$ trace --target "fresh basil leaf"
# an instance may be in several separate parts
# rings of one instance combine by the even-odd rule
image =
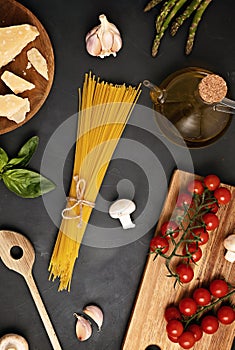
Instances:
[[[34,136],[28,140],[23,146],[18,153],[17,157],[11,159],[7,164],[6,169],[8,169],[16,166],[20,167],[24,167],[28,165],[29,162],[36,150],[39,142],[39,138],[38,136]]]
[[[24,198],[35,198],[54,189],[55,185],[49,180],[37,173],[26,169],[11,169],[6,171],[2,174],[2,178],[4,183],[9,190],[20,196]]]
[[[0,171],[2,170],[7,163],[8,161],[8,156],[6,152],[1,148],[0,149]]]

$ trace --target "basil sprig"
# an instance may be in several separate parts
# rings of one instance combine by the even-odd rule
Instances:
[[[7,153],[0,147],[0,180],[2,179],[7,188],[19,196],[25,198],[35,198],[54,189],[55,185],[49,180],[38,173],[24,168],[29,164],[29,163],[38,146],[39,140],[38,136],[34,136],[25,143],[18,153],[16,157],[9,160]]]

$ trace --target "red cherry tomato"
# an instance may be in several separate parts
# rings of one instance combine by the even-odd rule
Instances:
[[[161,232],[162,236],[167,237],[165,238],[170,239],[170,237],[176,238],[179,234],[179,228],[176,222],[172,221],[168,221],[164,223],[161,228]]]
[[[164,315],[166,321],[168,322],[173,319],[181,319],[181,315],[180,312],[177,307],[173,306],[169,306],[171,307],[166,308]]]
[[[198,241],[198,246],[203,245],[207,243],[209,239],[209,235],[207,231],[203,228],[197,228],[193,230],[193,235],[191,232],[190,237],[190,239],[193,239],[195,234],[199,239],[200,237],[200,241]]]
[[[179,309],[182,315],[183,314],[185,316],[191,316],[195,314],[197,310],[197,305],[195,301],[191,298],[187,297],[182,299],[181,300],[179,304]]]
[[[180,346],[184,349],[189,349],[193,347],[196,341],[194,336],[192,332],[188,331],[184,331],[186,332],[183,332],[181,336],[178,338],[178,342]]]
[[[199,341],[202,338],[203,332],[200,326],[196,324],[191,324],[188,328],[189,331],[193,333],[195,340],[195,341]]]
[[[187,189],[190,193],[194,193],[200,195],[204,192],[204,187],[202,181],[198,180],[194,180],[192,181],[188,184]]]
[[[202,306],[208,305],[211,301],[211,295],[209,291],[207,289],[203,288],[196,288],[193,294],[193,298],[197,304],[197,305]]]
[[[218,309],[217,314],[217,316],[220,322],[223,324],[227,325],[232,323],[235,319],[235,313],[234,309],[230,306],[222,306]]]
[[[203,332],[208,333],[206,334],[211,334],[215,333],[218,329],[219,325],[218,319],[214,316],[210,315],[206,315],[202,320],[201,325]]]
[[[184,207],[182,208],[189,207],[191,205],[192,201],[192,195],[187,194],[189,193],[184,193],[184,192],[178,195],[177,201],[176,203],[177,207]]]
[[[214,192],[214,196],[217,200],[219,204],[224,205],[228,203],[231,199],[231,194],[230,190],[226,189],[228,188],[222,187],[217,188]]]
[[[190,282],[193,278],[194,276],[194,272],[191,266],[189,265],[183,264],[185,263],[180,263],[176,268],[176,272],[179,276],[179,279],[181,283],[186,283]]]
[[[175,338],[180,336],[183,332],[184,328],[182,322],[181,322],[178,320],[173,319],[168,322],[166,328],[168,335]]]
[[[215,214],[211,213],[207,213],[202,216],[202,220],[205,224],[206,226],[206,230],[210,231],[216,229],[219,225],[219,220],[217,216]]]
[[[163,237],[159,236],[155,236],[150,242],[150,251],[153,252],[157,253],[160,252],[163,254],[164,254],[168,251],[169,247],[169,243],[167,239]]]
[[[215,189],[219,187],[220,183],[220,180],[218,176],[216,175],[209,175],[204,178],[204,183],[206,186],[210,191],[214,191]]]
[[[228,294],[229,289],[227,284],[224,280],[218,279],[214,279],[210,284],[209,288],[212,295],[217,298],[220,298]]]
[[[195,263],[196,262],[200,260],[202,256],[202,251],[200,247],[198,247],[196,243],[192,242],[193,243],[189,243],[187,247],[188,247],[188,252],[186,246],[184,247],[182,252],[184,256],[189,252],[191,254],[191,258],[190,261]]]
[[[173,337],[168,334],[167,335],[170,341],[174,343],[178,343],[178,337]]]

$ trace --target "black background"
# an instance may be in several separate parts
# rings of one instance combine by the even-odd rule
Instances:
[[[228,84],[230,97],[235,99],[235,43],[234,39],[235,27],[235,8],[233,0],[215,1],[209,6],[199,27],[193,52],[187,57],[184,52],[189,20],[173,39],[167,31],[161,45],[157,58],[151,58],[151,45],[154,34],[154,18],[158,12],[157,8],[146,14],[142,11],[147,2],[143,0],[121,0],[117,1],[99,0],[82,1],[78,0],[60,1],[50,0],[22,0],[21,3],[30,9],[44,25],[51,39],[55,55],[55,79],[50,95],[41,109],[28,123],[14,131],[0,136],[0,146],[13,156],[21,145],[31,136],[36,135],[40,136],[40,145],[30,165],[32,169],[39,170],[44,150],[52,134],[61,123],[77,111],[77,88],[82,85],[85,72],[92,71],[106,80],[118,83],[126,82],[135,85],[147,78],[158,85],[166,76],[178,69],[192,66],[203,67],[223,76]],[[58,230],[46,211],[42,198],[31,200],[20,199],[10,192],[0,183],[0,229],[12,229],[24,234],[32,241],[36,251],[36,262],[34,268],[34,276],[63,348],[67,350],[75,349],[98,350],[120,350],[121,346],[138,286],[143,270],[148,250],[149,241],[154,231],[143,232],[143,237],[133,243],[117,248],[104,249],[82,246],[79,258],[75,268],[71,293],[57,291],[58,283],[48,281],[48,265]],[[29,342],[31,349],[50,350],[51,346],[38,314],[22,277],[0,265],[1,280],[0,289],[0,336],[10,331],[24,335]],[[190,151],[196,173],[203,175],[214,173],[221,177],[221,181],[235,186],[234,138],[235,124],[233,120],[228,130],[216,143],[208,147]],[[121,29],[123,40],[123,47],[116,58],[110,57],[105,59],[95,58],[88,55],[85,49],[84,36],[93,27],[98,24],[98,16],[103,13]],[[75,322],[73,312],[79,312],[86,303],[98,303],[104,309],[105,319],[102,333],[95,333],[89,341],[79,344],[75,336]],[[168,151],[153,138],[149,145],[162,161],[167,182],[169,180],[176,165]],[[73,160],[72,151],[68,158],[64,178],[65,192],[69,189]],[[152,107],[148,91],[144,88],[138,103],[144,106]],[[146,193],[141,185],[135,199],[138,209]],[[104,189],[104,197],[111,201],[115,199],[115,189],[111,187],[111,192]],[[133,182],[137,181],[134,167],[128,166],[125,178],[136,177]],[[108,215],[102,215],[103,225],[110,223]],[[189,170],[183,158],[180,166],[182,170]],[[59,215],[64,203],[59,203],[58,208],[58,226],[60,221]],[[127,127],[125,136],[132,135],[133,130]],[[113,166],[116,170],[124,165],[117,162]],[[48,174],[53,165],[48,163]],[[156,211],[160,211],[163,199],[160,204]],[[137,133],[136,137],[141,139],[141,134]],[[99,221],[99,213],[95,214]]]

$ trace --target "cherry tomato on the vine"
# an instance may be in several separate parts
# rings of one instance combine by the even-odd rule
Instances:
[[[184,331],[180,337],[179,336],[178,342],[180,346],[184,349],[189,349],[193,347],[196,341],[194,336],[192,332],[190,331],[185,331],[185,333]]]
[[[227,294],[229,290],[228,285],[224,280],[218,279],[214,279],[210,284],[209,288],[211,293],[214,297],[219,298],[223,297]]]
[[[207,289],[203,288],[197,288],[193,293],[193,298],[197,304],[197,305],[202,306],[208,305],[211,301],[211,295],[209,291]]]
[[[178,337],[174,337],[168,334],[167,335],[170,341],[174,343],[178,343]]]
[[[216,214],[219,208],[217,202],[216,204],[215,200],[213,200],[210,198],[208,198],[205,202],[206,206],[204,207],[207,209],[211,212],[215,214]]]
[[[202,251],[201,249],[196,243],[192,242],[193,243],[189,243],[187,247],[187,249],[185,245],[182,252],[184,256],[185,255],[188,253],[190,253],[191,255],[190,261],[195,263],[196,262],[200,260],[202,256]],[[187,251],[188,248],[188,252]]]
[[[203,331],[204,332],[208,334],[212,334],[216,332],[218,330],[219,324],[218,320],[215,316],[209,315],[208,315],[204,317],[201,322],[201,326]]]
[[[181,319],[181,315],[180,312],[177,307],[173,306],[169,306],[171,307],[166,308],[164,315],[166,321],[168,322],[173,319]]]
[[[181,300],[179,303],[179,309],[182,315],[183,314],[185,316],[191,316],[195,314],[197,310],[197,306],[196,302],[191,298],[187,297],[182,299]]]
[[[169,247],[169,243],[167,239],[163,237],[159,236],[155,236],[150,242],[150,250],[151,252],[155,252],[157,253],[159,251],[164,254],[168,251]]]
[[[194,276],[194,272],[191,266],[187,264],[181,263],[176,267],[176,272],[179,276],[179,279],[181,283],[186,283],[190,282],[193,278]]]
[[[187,189],[190,193],[194,193],[200,195],[204,192],[204,187],[202,181],[198,180],[194,180],[192,181],[188,184]]]
[[[214,191],[215,189],[219,187],[220,183],[220,180],[218,176],[216,175],[207,175],[204,179],[204,183],[206,186],[210,191]]]
[[[191,205],[192,201],[192,195],[183,192],[179,194],[177,200],[176,205],[181,208],[188,207]]]
[[[189,331],[193,333],[195,340],[195,341],[199,341],[202,338],[203,332],[200,326],[196,324],[191,324],[188,328]]]
[[[202,216],[202,220],[205,224],[206,230],[210,231],[216,229],[219,225],[219,220],[217,216],[215,214],[211,213],[207,213]]]
[[[219,204],[224,205],[228,203],[231,199],[231,194],[230,190],[224,187],[221,187],[217,188],[214,192],[214,196],[217,200]]]
[[[232,323],[235,319],[235,313],[234,309],[230,306],[228,306],[224,305],[219,308],[217,312],[217,316],[220,322],[223,324],[227,325]]]
[[[209,235],[207,231],[202,227],[201,228],[197,228],[192,231],[194,233],[191,233],[189,237],[190,239],[194,239],[195,238],[194,234],[195,235],[199,238],[201,239],[198,242],[198,246],[203,245],[207,243],[209,239]]]
[[[168,335],[172,337],[179,337],[183,332],[184,328],[182,322],[178,320],[173,319],[168,322],[166,328]]]
[[[177,223],[173,221],[166,221],[161,227],[161,232],[162,236],[167,237],[165,238],[170,239],[170,237],[176,238],[179,234],[179,228]]]

